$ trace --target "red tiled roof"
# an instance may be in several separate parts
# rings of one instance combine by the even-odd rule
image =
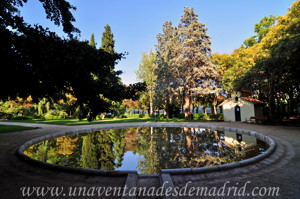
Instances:
[[[250,97],[242,97],[242,99],[243,99],[250,102],[254,104],[263,104],[265,103],[261,101]]]

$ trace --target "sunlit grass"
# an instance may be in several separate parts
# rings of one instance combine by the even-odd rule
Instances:
[[[188,121],[184,119],[176,118],[166,119],[168,118],[160,118],[162,119],[156,118],[147,117],[143,118],[138,118],[134,117],[132,118],[108,118],[101,120],[95,120],[91,122],[90,122],[86,119],[81,120],[75,119],[68,119],[48,120],[42,120],[38,119],[34,120],[5,120],[5,122],[11,122],[30,123],[48,124],[59,125],[86,125],[97,124],[116,123],[121,123],[140,122],[211,122],[208,120],[190,120]]]

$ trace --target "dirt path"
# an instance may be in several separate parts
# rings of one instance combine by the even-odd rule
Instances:
[[[226,189],[230,186],[242,187],[246,182],[248,191],[257,187],[261,188],[261,192],[265,191],[264,187],[279,187],[279,197],[258,197],[260,196],[246,198],[299,198],[300,192],[300,127],[294,127],[270,126],[239,123],[208,123],[214,125],[227,126],[252,130],[266,134],[273,138],[277,143],[277,149],[271,157],[261,163],[241,168],[225,171],[205,174],[191,175],[171,176],[175,187],[183,187],[187,185],[189,187],[207,187],[210,189],[215,186],[220,188],[226,184]],[[56,132],[74,129],[85,128],[89,128],[101,126],[106,126],[123,125],[121,124],[103,124],[84,126],[73,126],[51,125],[40,124],[10,123],[1,122],[0,124],[6,124],[39,127],[39,129],[10,133],[6,133],[0,134],[0,198],[6,199],[10,198],[14,199],[19,198],[42,198],[40,197],[22,197],[21,187],[37,186],[40,187],[63,187],[65,191],[69,191],[71,187],[105,187],[123,187],[127,177],[92,176],[63,172],[60,172],[43,168],[23,162],[16,154],[17,148],[25,142],[36,137]],[[79,198],[77,197],[51,197],[47,194],[44,198]],[[216,197],[209,198],[233,198],[231,197]],[[98,197],[79,197],[82,198],[100,198]],[[199,198],[207,198],[203,196]]]

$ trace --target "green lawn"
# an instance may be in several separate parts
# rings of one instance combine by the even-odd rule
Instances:
[[[145,118],[121,118],[113,119],[109,118],[102,120],[95,120],[91,122],[89,122],[85,119],[80,121],[77,119],[68,119],[50,120],[5,120],[5,122],[11,122],[30,123],[50,124],[61,125],[85,125],[96,124],[115,123],[120,123],[139,122],[155,122],[154,118],[147,117]],[[159,119],[157,118],[156,122],[186,122],[186,120],[184,119],[175,118],[169,119],[163,118],[165,119]],[[191,120],[188,122],[211,122],[208,120]]]
[[[0,133],[5,133],[18,131],[31,130],[36,128],[34,127],[25,127],[21,126],[7,125],[1,125],[0,123]]]

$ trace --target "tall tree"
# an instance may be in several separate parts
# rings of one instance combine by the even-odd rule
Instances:
[[[172,61],[176,64],[173,70],[175,72],[174,75],[179,83],[179,89],[184,97],[185,102],[184,106],[185,110],[185,118],[190,120],[190,113],[191,100],[190,98],[192,93],[201,94],[207,94],[211,93],[218,92],[216,81],[219,77],[219,74],[216,65],[212,64],[211,59],[211,50],[210,46],[211,44],[210,37],[206,33],[207,29],[203,23],[198,22],[198,15],[194,13],[193,8],[189,9],[188,7],[185,7],[183,15],[178,26],[178,35],[174,38],[175,40],[172,50],[173,57]]]
[[[174,64],[172,61],[172,53],[171,49],[174,41],[173,38],[176,31],[176,27],[172,27],[172,22],[166,21],[163,25],[163,33],[159,33],[157,36],[157,43],[156,47],[157,55],[157,67],[155,71],[156,76],[157,76],[155,84],[156,84],[155,89],[156,103],[163,105],[167,118],[171,117],[170,112],[172,100],[176,92],[175,91],[178,85],[178,83],[174,77],[173,72],[172,65]]]
[[[109,88],[115,87],[108,92],[107,95],[111,97],[107,97],[109,98],[113,97],[114,99],[112,100],[117,101],[122,101],[120,100],[124,98],[123,97],[122,95],[124,91],[124,87],[119,76],[123,72],[121,71],[117,71],[115,70],[115,66],[117,63],[117,59],[115,62],[111,62],[107,67],[111,69],[111,75],[104,78],[99,78],[99,81],[103,81],[107,83],[106,84],[107,88],[111,87]],[[103,32],[101,40],[102,42],[100,49],[109,54],[114,55],[116,54],[114,49],[115,41],[113,37],[113,34],[109,25],[107,24],[105,27],[105,31]]]
[[[153,114],[153,105],[154,89],[156,76],[154,72],[157,66],[157,62],[156,53],[152,52],[152,50],[150,50],[149,54],[147,54],[143,52],[142,57],[141,63],[139,65],[139,69],[136,73],[139,79],[143,80],[146,84],[147,86],[147,90],[149,95],[150,107],[150,114]]]
[[[96,48],[95,38],[94,37],[94,33],[92,33],[89,45],[95,48]]]
[[[114,54],[115,51],[114,50],[115,40],[113,38],[113,34],[111,30],[111,28],[108,24],[105,26],[105,30],[102,35],[102,43],[100,49],[102,49],[107,52],[111,54]]]

